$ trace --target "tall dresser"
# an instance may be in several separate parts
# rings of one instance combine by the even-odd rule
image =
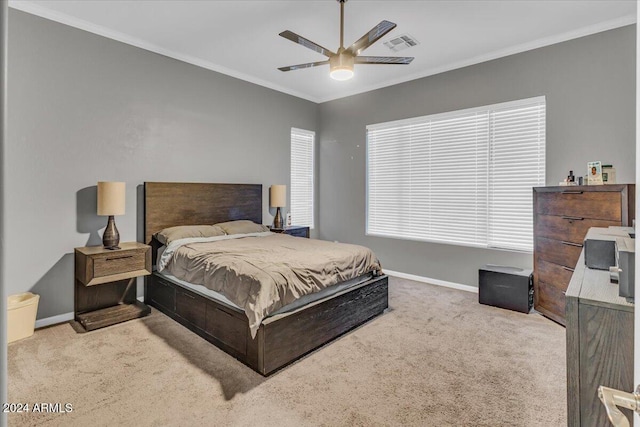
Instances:
[[[634,217],[635,199],[635,185],[631,184],[616,185],[537,187],[533,189],[534,219],[534,305],[536,310],[560,324],[565,325],[565,293],[582,249],[584,236],[590,227],[626,226],[631,224]]]

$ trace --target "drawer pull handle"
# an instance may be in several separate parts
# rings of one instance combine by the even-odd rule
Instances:
[[[579,217],[565,216],[561,217],[566,220],[570,220],[581,221],[585,219],[581,217]]]
[[[222,313],[229,317],[234,317],[233,315],[223,310],[217,309],[217,311]]]
[[[566,191],[562,191],[562,194],[583,194],[583,191],[576,191],[564,190]]]
[[[195,301],[195,297],[189,294],[182,292],[181,293],[181,294],[191,299],[194,299]]]
[[[566,295],[566,291],[561,291],[563,295]]]
[[[562,268],[568,271],[572,272],[576,271],[574,269],[569,267],[563,266],[562,267]]]
[[[133,258],[133,255],[128,255],[130,256],[125,256],[115,257],[107,258],[104,260],[108,261],[112,261],[124,259]]]
[[[581,244],[570,242],[565,241],[561,241],[562,244],[565,245],[577,247],[583,247],[583,245]]]
[[[169,284],[162,281],[158,281],[157,283],[163,286],[167,287],[171,286]]]

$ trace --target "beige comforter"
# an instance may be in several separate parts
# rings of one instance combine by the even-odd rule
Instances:
[[[283,234],[270,234],[262,237],[248,237],[201,243],[187,243],[176,249],[167,265],[168,271],[178,278],[195,284],[199,284],[221,293],[238,306],[243,308],[249,320],[251,332],[254,338],[263,318],[303,296],[373,271],[379,272],[381,267],[374,253],[366,247],[290,236]]]

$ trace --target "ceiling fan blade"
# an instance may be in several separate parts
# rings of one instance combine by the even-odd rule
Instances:
[[[292,32],[287,30],[279,34],[282,37],[322,54],[328,57],[334,56],[335,53],[307,39]]]
[[[356,56],[355,59],[355,63],[360,64],[402,64],[406,65],[411,63],[415,57],[391,57],[369,56]]]
[[[306,63],[302,64],[283,67],[277,68],[281,71],[289,71],[307,68],[310,68],[318,66],[323,65],[329,64],[329,61],[318,61],[320,62]]]
[[[388,21],[384,20],[376,26],[363,36],[351,46],[347,49],[352,55],[356,56],[374,43],[396,27],[395,23]]]

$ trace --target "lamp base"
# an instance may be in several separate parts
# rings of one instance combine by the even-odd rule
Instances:
[[[114,250],[121,249],[118,245],[120,240],[120,236],[115,224],[114,216],[112,214],[108,219],[108,223],[103,235],[103,245],[106,249],[110,250]]]
[[[282,216],[280,212],[280,207],[277,207],[276,215],[274,219],[274,223],[273,227],[276,229],[283,229],[284,227],[284,222]]]

